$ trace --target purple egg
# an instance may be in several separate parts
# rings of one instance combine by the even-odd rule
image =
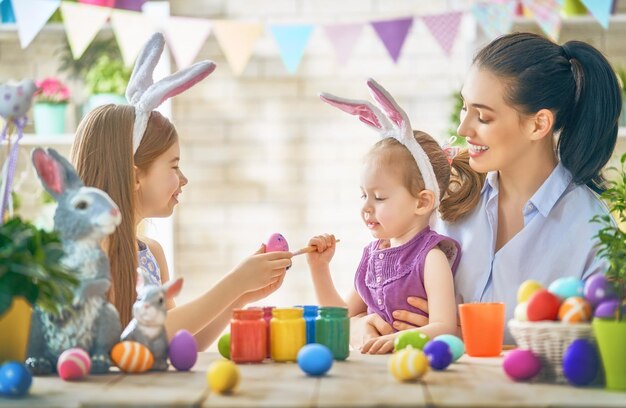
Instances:
[[[282,234],[278,233],[273,233],[268,239],[266,245],[266,252],[285,251],[289,251],[289,246],[286,240]]]
[[[503,361],[503,370],[513,381],[523,381],[531,379],[539,373],[542,367],[540,359],[530,350],[520,349],[516,349],[507,353]]]
[[[570,384],[577,386],[582,386],[590,384],[596,378],[600,366],[600,362],[596,346],[592,343],[585,339],[576,339],[568,346],[563,355],[563,374]]]
[[[601,318],[615,318],[616,311],[620,303],[618,299],[612,299],[610,300],[605,300],[598,304],[596,308],[594,313],[594,317]],[[622,314],[626,314],[626,305],[622,305]]]
[[[609,283],[604,274],[597,273],[593,275],[586,280],[584,288],[584,296],[594,307],[603,301],[607,300],[616,299],[617,297],[611,284]]]
[[[427,358],[431,367],[435,370],[443,370],[448,367],[451,363],[453,358],[452,353],[449,346],[446,342],[439,340],[431,340],[424,346],[423,351]]]
[[[175,334],[170,342],[168,353],[171,364],[179,371],[189,371],[195,364],[197,359],[198,349],[195,339],[191,333],[186,330],[180,330]]]

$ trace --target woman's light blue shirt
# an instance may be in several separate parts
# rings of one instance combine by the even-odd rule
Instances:
[[[506,306],[506,321],[512,318],[517,301],[517,290],[521,283],[529,279],[537,280],[546,287],[558,277],[574,276],[583,279],[597,272],[605,272],[608,264],[603,260],[596,257],[595,236],[601,225],[588,222],[595,214],[608,214],[608,209],[595,193],[586,186],[573,184],[571,173],[559,163],[548,178],[526,204],[524,208],[524,228],[495,253],[498,219],[498,197],[499,189],[497,172],[488,173],[477,208],[464,218],[455,223],[447,223],[437,219],[433,229],[458,241],[461,246],[462,254],[455,278],[456,303],[483,302],[504,302]],[[505,333],[505,344],[514,344],[507,327]]]

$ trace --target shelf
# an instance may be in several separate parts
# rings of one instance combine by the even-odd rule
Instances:
[[[20,142],[20,146],[28,147],[41,146],[71,146],[74,139],[74,134],[70,133],[65,134],[53,135],[46,135],[24,134],[24,135]],[[3,144],[7,144],[6,140]]]

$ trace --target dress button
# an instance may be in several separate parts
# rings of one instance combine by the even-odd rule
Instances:
[[[384,258],[384,254],[382,253],[381,252],[378,256],[378,258],[382,260]]]
[[[376,282],[381,282],[381,278],[382,277],[378,276],[377,275]]]
[[[382,303],[382,299],[380,298],[379,297],[377,301],[378,305],[381,305]]]

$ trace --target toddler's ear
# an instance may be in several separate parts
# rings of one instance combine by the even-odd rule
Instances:
[[[429,190],[422,190],[419,194],[417,198],[417,204],[415,210],[417,215],[429,215],[434,208],[435,200],[435,196],[433,192]]]

